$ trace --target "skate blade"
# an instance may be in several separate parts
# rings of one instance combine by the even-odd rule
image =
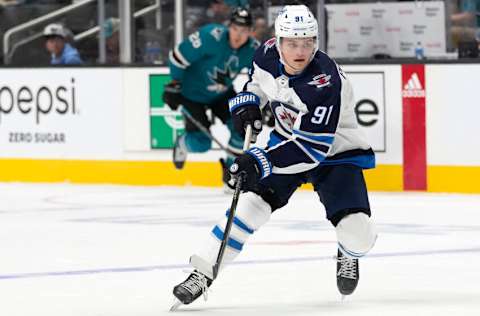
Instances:
[[[342,293],[341,298],[341,302],[344,302],[346,299],[347,295],[343,295]]]
[[[182,304],[183,306],[182,302],[175,298],[174,301],[174,302],[169,311],[171,312],[176,311]]]

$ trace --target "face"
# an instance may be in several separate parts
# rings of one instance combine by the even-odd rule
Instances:
[[[64,39],[60,37],[56,36],[52,36],[54,37],[47,37],[46,40],[46,47],[47,51],[51,54],[54,54],[55,56],[59,56],[63,50],[65,43]]]
[[[254,30],[253,30],[252,34],[257,40],[262,41],[263,41],[266,36],[268,31],[268,27],[266,19],[262,18],[257,18],[255,22]]]
[[[248,41],[249,35],[251,32],[251,28],[246,26],[241,26],[234,23],[232,23],[229,27],[229,40],[230,46],[234,49],[238,49]]]
[[[222,2],[223,3],[215,3],[211,5],[212,10],[215,14],[220,15],[228,15],[230,9],[228,5]]]
[[[308,38],[282,38],[280,44],[280,48],[285,65],[285,70],[290,74],[297,74],[304,70],[310,61],[310,59],[314,51],[316,42],[315,38],[312,37]]]

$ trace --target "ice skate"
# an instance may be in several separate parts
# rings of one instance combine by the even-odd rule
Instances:
[[[181,304],[187,305],[193,302],[199,297],[203,294],[205,301],[207,298],[207,293],[208,289],[212,282],[212,280],[201,273],[195,270],[189,276],[186,280],[174,287],[173,292],[174,295],[178,301],[174,303],[174,304],[170,310],[172,311],[177,309]]]
[[[180,135],[177,139],[174,146],[173,153],[173,162],[177,170],[178,169],[183,169],[187,156],[188,151],[187,150],[185,142],[185,135]]]
[[[353,293],[358,283],[359,279],[359,266],[358,259],[352,259],[346,256],[338,249],[337,256],[337,286],[339,291],[342,295],[342,301],[345,296]]]

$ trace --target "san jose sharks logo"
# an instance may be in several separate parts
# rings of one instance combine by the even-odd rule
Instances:
[[[331,85],[330,84],[331,75],[323,74],[319,74],[321,75],[317,75],[312,78],[313,80],[307,83],[309,85],[313,85],[317,87],[315,88],[321,88],[327,86]]]
[[[233,80],[238,74],[239,60],[237,56],[230,56],[227,62],[224,63],[224,67],[223,69],[216,66],[213,67],[213,72],[207,72],[209,78],[211,82],[211,84],[207,86],[207,89],[212,92],[221,93],[225,92],[231,84]]]

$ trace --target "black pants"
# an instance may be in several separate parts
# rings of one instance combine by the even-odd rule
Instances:
[[[223,124],[226,124],[228,119],[230,118],[230,114],[228,104],[228,100],[237,94],[232,90],[228,90],[225,95],[224,95],[210,104],[205,104],[190,100],[184,97],[183,100],[183,105],[186,110],[198,121],[204,126],[208,129],[210,127],[211,123],[206,114],[207,109],[211,109],[213,115],[221,120]],[[185,126],[186,131],[189,132],[197,131],[199,130],[190,120],[186,119]]]
[[[272,207],[272,212],[286,205],[294,192],[304,183],[312,183],[315,191],[326,210],[327,218],[335,227],[343,217],[349,214],[361,212],[371,216],[367,190],[363,174],[363,170],[359,167],[349,164],[340,164],[338,165],[321,165],[309,171],[291,175],[273,174],[260,181],[257,193]]]

